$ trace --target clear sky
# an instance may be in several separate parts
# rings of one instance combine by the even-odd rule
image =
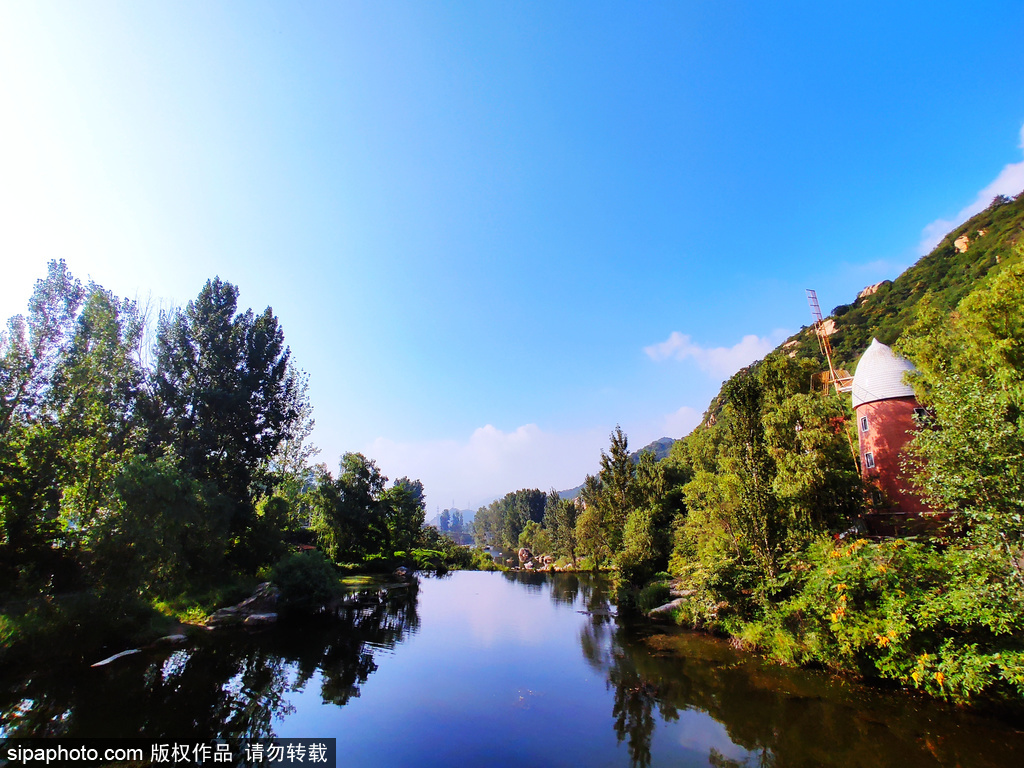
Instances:
[[[1024,189],[1023,3],[1015,2],[931,3],[597,2],[20,2],[0,0],[0,315],[21,313],[48,260],[64,257],[76,276],[157,305],[184,304],[215,274],[240,286],[242,307],[274,307],[298,365],[310,373],[321,458],[334,468],[342,451],[364,451],[391,477],[422,478],[430,507],[473,507],[519,487],[571,488],[592,471],[617,422],[636,448],[663,435],[679,437],[694,426],[723,379],[810,321],[803,288],[816,288],[824,309],[850,301],[863,286],[897,275],[952,226],[999,194]]]

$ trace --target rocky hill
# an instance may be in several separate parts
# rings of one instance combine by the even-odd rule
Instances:
[[[838,366],[850,369],[874,337],[884,344],[892,345],[915,320],[917,304],[928,293],[939,308],[949,311],[995,268],[999,268],[1022,258],[1014,247],[1024,241],[1024,192],[1015,198],[997,197],[989,207],[953,230],[929,253],[895,279],[866,287],[853,302],[835,307],[830,317],[833,332],[830,338]],[[817,358],[820,354],[815,336],[806,327],[782,345],[792,354]]]
[[[855,372],[856,361],[874,338],[890,346],[915,322],[920,301],[927,296],[939,310],[952,311],[963,298],[982,282],[1008,265],[1024,259],[1024,190],[1014,198],[999,196],[984,210],[949,232],[933,250],[893,280],[875,284],[862,289],[853,302],[835,307],[823,324],[833,348],[835,367]],[[769,354],[784,353],[792,357],[813,360],[820,365],[824,364],[813,327],[805,326]],[[722,404],[721,391],[710,403],[702,421],[702,427],[712,423]],[[762,361],[757,361],[744,370],[753,372]]]

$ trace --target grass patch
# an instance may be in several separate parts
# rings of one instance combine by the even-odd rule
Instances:
[[[342,587],[348,590],[355,590],[378,585],[385,583],[388,580],[380,575],[368,574],[347,575],[341,579],[341,583]]]

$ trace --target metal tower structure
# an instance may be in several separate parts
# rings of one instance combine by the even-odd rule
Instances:
[[[833,361],[833,353],[829,337],[835,328],[826,329],[815,290],[806,288],[808,302],[815,321],[813,329],[818,339],[820,352],[826,357],[828,369],[812,376],[811,389],[817,389],[823,394],[827,394],[834,387],[836,394],[853,391],[853,378],[849,372],[843,369],[835,369]],[[848,430],[844,430],[851,452],[855,468],[860,471],[858,451],[854,448],[851,435]]]
[[[815,375],[812,380],[812,386],[825,393],[834,387],[837,394],[851,391],[853,378],[849,372],[843,369],[835,369],[833,361],[833,353],[829,337],[833,331],[828,329],[822,315],[816,293],[813,289],[806,289],[807,299],[815,321],[813,328],[818,340],[820,352],[825,356],[828,364],[828,370]]]

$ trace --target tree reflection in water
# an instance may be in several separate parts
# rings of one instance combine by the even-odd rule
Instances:
[[[613,693],[613,707],[614,727],[618,743],[626,741],[632,767],[645,768],[651,764],[651,743],[657,723],[654,713],[657,708],[663,720],[672,721],[679,718],[676,709],[660,695],[661,687],[655,680],[644,677],[637,668],[634,658],[621,643],[619,627],[613,621],[610,585],[603,580],[580,584],[580,592],[590,620],[581,628],[580,643],[584,658],[596,672],[606,674],[606,685]]]
[[[196,648],[131,655],[100,669],[60,670],[0,683],[0,735],[143,736],[180,738],[222,736],[271,737],[295,704],[299,711],[285,721],[294,729],[310,710],[316,719],[319,700],[342,706],[358,697],[366,684],[382,685],[384,693],[336,720],[364,751],[351,764],[376,764],[379,735],[367,723],[383,724],[400,764],[457,765],[455,745],[467,749],[465,762],[492,762],[495,753],[515,755],[527,750],[538,764],[598,764],[735,766],[877,766],[881,768],[1024,765],[1024,734],[1010,727],[906,694],[892,694],[825,675],[768,664],[706,636],[617,616],[609,580],[589,574],[454,574],[451,584],[431,584],[422,601],[423,620],[435,622],[403,663],[431,664],[444,671],[453,649],[466,642],[466,664],[452,664],[451,680],[425,674],[417,681],[383,674],[371,681],[384,649],[392,649],[420,629],[416,591],[342,611],[332,621],[291,626],[255,635],[214,633]],[[534,709],[496,704],[494,692],[516,687],[523,678],[537,681]],[[423,690],[445,702],[467,727],[452,730],[446,720],[418,705]],[[523,598],[508,616],[499,600]],[[491,655],[492,639],[499,638],[500,655]],[[567,737],[586,761],[569,751]],[[471,635],[479,626],[496,631]]]
[[[360,687],[377,668],[374,656],[378,649],[391,649],[420,626],[416,610],[417,592],[415,584],[365,607],[340,609],[335,615],[308,622],[298,630],[293,626],[252,635],[240,631],[228,637],[217,635],[193,648],[160,654],[146,652],[128,657],[101,668],[54,671],[5,685],[0,692],[0,737],[57,736],[187,738],[235,737],[274,738],[274,722],[295,711],[288,701],[289,694],[303,690],[319,671],[323,701],[341,706],[360,694]]]
[[[1019,731],[1001,723],[902,693],[892,693],[830,676],[766,663],[751,654],[734,651],[723,642],[694,633],[644,623],[612,625],[606,617],[594,614],[581,632],[580,643],[584,657],[595,670],[604,674],[608,688],[613,691],[614,728],[619,742],[626,741],[632,765],[644,768],[652,763],[652,742],[660,722],[675,723],[686,718],[673,733],[676,743],[687,739],[696,758],[699,749],[711,766],[832,766],[867,765],[896,768],[911,766],[1002,766],[1020,763],[1022,745]]]

